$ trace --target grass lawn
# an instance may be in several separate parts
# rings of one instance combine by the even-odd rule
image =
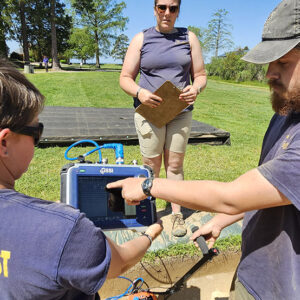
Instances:
[[[184,166],[186,179],[208,179],[224,181],[229,181],[234,179],[238,176],[257,165],[263,136],[272,113],[268,98],[269,92],[267,87],[253,86],[248,86],[214,80],[209,80],[206,90],[198,97],[193,114],[194,119],[228,131],[231,135],[231,146],[188,145]],[[118,82],[119,78],[119,72],[55,72],[51,73],[27,74],[28,78],[37,86],[46,97],[46,105],[93,107],[132,107],[132,99],[120,89]],[[17,183],[16,188],[22,192],[49,200],[56,200],[60,198],[60,169],[67,162],[64,158],[65,147],[52,147],[48,148],[37,148],[34,159],[27,172]],[[141,158],[138,146],[125,146],[125,163],[129,163],[136,158],[141,164]],[[110,162],[114,160],[114,152],[107,150],[103,150],[103,157],[108,157]],[[163,168],[160,176],[165,176]],[[97,160],[96,154],[91,160]],[[78,148],[79,154],[83,150]],[[160,206],[165,204],[159,203]]]
[[[203,144],[193,145],[188,145],[184,165],[185,179],[207,179],[223,181],[230,181],[247,171],[257,166],[259,158],[263,136],[272,115],[272,111],[269,102],[269,91],[266,86],[244,85],[209,79],[207,87],[203,93],[198,97],[193,114],[193,119],[203,122],[230,132],[231,136],[231,146],[211,146]],[[108,107],[119,107],[123,108],[132,107],[132,99],[119,88],[119,72],[71,72],[43,73],[28,74],[27,76],[41,91],[46,97],[46,106]],[[65,147],[50,147],[48,148],[36,148],[35,156],[27,172],[16,184],[16,189],[21,192],[48,200],[57,201],[60,197],[60,171],[63,165],[69,162],[64,159]],[[124,146],[125,162],[129,164],[135,158],[141,165],[141,158],[138,146]],[[114,154],[112,150],[103,150],[102,155],[108,158],[110,162],[114,162]],[[178,254],[189,251],[181,245],[175,245],[174,249],[168,250]],[[88,149],[77,148],[69,155],[74,156],[84,153]],[[158,199],[157,206],[161,208],[166,206],[165,201]],[[96,162],[98,157],[93,154],[89,159]],[[224,244],[225,248],[232,244],[232,240]],[[164,177],[164,169],[161,169],[161,177]]]

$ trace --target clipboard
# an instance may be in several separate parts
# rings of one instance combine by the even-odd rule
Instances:
[[[152,108],[146,105],[141,104],[136,108],[136,112],[143,116],[147,120],[153,124],[157,127],[160,128],[172,120],[183,110],[189,105],[183,101],[179,100],[179,95],[181,94],[181,90],[176,87],[172,82],[166,80],[153,94],[160,96],[163,100],[158,107]]]

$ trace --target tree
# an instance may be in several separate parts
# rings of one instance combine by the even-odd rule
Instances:
[[[31,11],[28,20],[29,24],[28,29],[28,34],[30,45],[30,51],[35,60],[40,60],[43,55],[52,56],[52,32],[53,28],[51,26],[51,8],[56,8],[54,13],[55,17],[55,25],[57,44],[57,53],[58,58],[64,53],[68,46],[67,42],[69,38],[71,30],[72,22],[71,16],[67,15],[65,8],[65,4],[60,2],[56,0],[55,5],[51,7],[51,3],[50,0],[30,0],[34,3],[31,6]]]
[[[113,48],[111,52],[111,56],[115,59],[121,59],[123,63],[124,62],[125,54],[126,56],[127,49],[129,45],[129,38],[124,34],[122,34],[118,36],[116,40]]]
[[[211,20],[208,22],[207,37],[207,44],[210,50],[213,50],[214,52],[215,57],[217,57],[220,49],[228,49],[233,46],[232,36],[231,33],[232,25],[226,23],[226,16],[228,15],[228,11],[224,9],[220,9],[214,13]]]
[[[28,30],[28,17],[31,11],[32,0],[7,0],[9,8],[9,12],[13,20],[12,25],[12,31],[11,38],[16,40],[22,45],[23,51],[23,59],[25,64],[29,64],[30,60],[29,53]]]
[[[8,9],[8,5],[6,1],[2,0],[0,0],[0,56],[8,57],[8,51],[9,49],[6,43],[6,38],[10,31],[10,26],[11,20],[9,14],[7,10]]]
[[[29,62],[29,53],[28,42],[27,29],[25,13],[25,0],[19,0],[19,9],[21,25],[21,30],[22,42],[24,57],[25,64],[28,64]]]
[[[125,26],[128,21],[128,17],[122,17],[123,10],[126,6],[125,2],[118,3],[114,0],[72,0],[72,4],[78,16],[80,17],[79,22],[83,27],[87,27],[90,32],[93,32],[94,39],[96,46],[95,54],[96,60],[96,67],[100,68],[100,55],[106,55],[110,54],[111,41],[116,40],[118,31],[124,30]]]
[[[56,0],[51,0],[50,5],[50,9],[51,13],[50,16],[51,30],[51,44],[52,64],[52,69],[55,70],[59,70],[61,69],[58,58],[57,43],[56,24],[56,17],[55,12],[56,4]]]
[[[70,38],[68,42],[70,47],[66,50],[65,55],[70,58],[74,57],[77,58],[86,63],[86,60],[93,57],[95,53],[96,49],[96,46],[93,37],[92,33],[90,33],[87,27],[83,27],[85,28],[74,28],[72,31]]]
[[[62,53],[65,51],[70,33],[71,23],[72,18],[65,13],[65,4],[59,2],[59,0],[54,0],[55,4],[51,6],[51,0],[7,0],[4,2],[8,3],[9,11],[13,19],[11,26],[13,34],[11,34],[11,38],[19,42],[23,46],[24,60],[29,62],[29,55],[32,56],[36,60],[40,60],[43,55],[51,56],[52,42],[51,34],[53,30],[53,25],[51,28],[51,23],[55,22],[55,26],[57,39],[57,52]],[[56,18],[50,18],[54,14]],[[55,11],[51,13],[51,8]]]

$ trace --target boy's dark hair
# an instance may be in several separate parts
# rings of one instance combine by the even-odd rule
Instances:
[[[22,74],[15,68],[15,66],[6,60],[1,58],[0,61],[0,128],[8,128],[12,130],[20,129],[27,125],[42,111],[44,104],[44,97],[34,85]]]

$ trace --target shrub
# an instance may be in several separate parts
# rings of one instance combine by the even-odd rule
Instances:
[[[211,63],[206,65],[206,68],[208,76],[217,76],[225,80],[231,80],[239,82],[244,81],[252,81],[254,80],[263,81],[265,77],[266,70],[264,66],[245,62],[240,58],[244,55],[244,51],[240,50],[232,52],[226,54],[225,57],[216,57],[212,58]]]

